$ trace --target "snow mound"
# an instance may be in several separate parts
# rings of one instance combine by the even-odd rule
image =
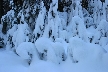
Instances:
[[[37,62],[29,66],[31,67],[28,68],[28,72],[63,72],[58,65],[55,64],[51,62],[47,61],[48,62],[44,61],[39,61],[37,64]]]

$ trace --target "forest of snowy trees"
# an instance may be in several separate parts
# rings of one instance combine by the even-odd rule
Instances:
[[[3,48],[7,50],[12,51],[18,56],[25,60],[26,60],[29,65],[39,60],[48,61],[50,61],[56,64],[61,64],[69,59],[71,59],[72,63],[77,63],[81,61],[84,61],[88,59],[88,57],[98,59],[103,58],[103,61],[108,64],[108,52],[107,54],[108,48],[108,0],[0,0],[0,19],[1,17],[0,26],[0,48]],[[104,72],[108,72],[107,68],[106,71],[102,71]]]

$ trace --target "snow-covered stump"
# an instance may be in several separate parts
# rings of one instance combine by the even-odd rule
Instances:
[[[38,53],[36,49],[35,44],[34,44],[30,42],[25,42],[21,43],[16,49],[16,52],[19,56],[25,60],[27,60],[27,61],[29,64],[34,61],[39,60]]]

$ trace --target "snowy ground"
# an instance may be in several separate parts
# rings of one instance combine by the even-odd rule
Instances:
[[[27,72],[27,69],[28,65],[24,62],[26,61],[24,61],[19,57],[12,52],[10,51],[0,50],[0,72]]]
[[[31,64],[30,66],[25,62],[27,61],[25,61],[11,51],[7,51],[3,49],[0,49],[0,72],[108,72],[108,64],[106,60],[108,60],[108,53],[105,57],[105,54],[102,59],[104,60],[102,60],[97,59],[96,61],[96,58],[89,58],[85,60],[81,61],[77,63],[72,63],[72,62],[69,58],[64,62],[60,65],[55,64],[49,61],[44,61],[40,60]]]

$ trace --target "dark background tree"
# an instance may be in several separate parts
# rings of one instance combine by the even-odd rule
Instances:
[[[10,2],[7,0],[0,0],[0,4],[1,2],[0,7],[1,7],[0,10],[1,11],[0,16],[0,20],[1,18],[2,16],[6,14],[10,9],[11,11]],[[7,24],[6,19],[3,23],[3,27],[2,30],[3,34],[6,34],[7,30]],[[1,22],[2,21],[0,21],[0,22]]]
[[[0,0],[0,20],[3,14],[3,0]],[[0,22],[1,24],[1,20]]]

